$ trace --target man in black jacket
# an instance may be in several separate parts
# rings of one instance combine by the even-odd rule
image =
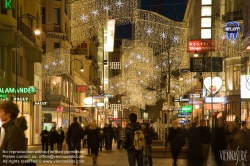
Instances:
[[[83,130],[83,129],[79,123],[77,121],[77,117],[75,117],[73,118],[73,122],[70,126],[68,130],[67,136],[67,140],[69,140],[70,146],[71,155],[73,156],[73,164],[76,165],[76,163],[80,164],[80,154],[81,144],[81,140],[82,140],[84,135]],[[75,154],[75,150],[77,150],[77,154]]]
[[[47,153],[48,151],[48,139],[49,133],[47,129],[47,127],[45,127],[45,129],[41,132],[40,137],[41,135],[42,149],[43,151],[46,150]],[[45,145],[45,148],[44,147]]]
[[[141,129],[141,125],[137,122],[137,115],[135,113],[131,113],[129,116],[129,119],[131,123],[127,124],[126,128],[125,129],[125,136],[123,140],[123,146],[127,151],[129,166],[135,166],[137,160],[137,165],[139,166],[143,166],[143,150],[136,150],[133,142],[134,136],[134,131],[140,129]]]

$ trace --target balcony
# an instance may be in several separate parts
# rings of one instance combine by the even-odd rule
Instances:
[[[18,29],[22,34],[24,36],[34,43],[35,43],[36,39],[35,40],[35,35],[32,29],[31,29],[20,20],[18,20]]]
[[[229,12],[224,15],[222,15],[222,20],[224,20],[226,22],[234,21],[243,20],[243,14],[241,10],[238,11],[230,12]]]

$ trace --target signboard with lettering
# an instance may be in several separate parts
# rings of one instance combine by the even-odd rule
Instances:
[[[215,46],[212,45],[212,40],[189,40],[188,43],[188,52],[206,52],[215,51]]]
[[[29,86],[31,87],[20,87],[16,89],[17,88],[11,87],[0,87],[0,93],[9,94],[15,94],[16,92],[20,94],[36,94],[36,88],[33,86]]]
[[[211,58],[209,57],[190,57],[190,71],[193,72],[211,72]],[[223,61],[222,57],[212,57],[212,72],[222,72],[223,64],[222,66]]]
[[[5,99],[7,98],[7,95],[5,94],[0,94],[0,98]]]
[[[190,117],[191,114],[188,112],[186,112],[178,111],[178,113],[177,117],[179,118],[183,118]]]
[[[48,102],[46,101],[35,101],[34,100],[33,105],[35,105],[48,106]]]
[[[86,93],[87,91],[87,86],[85,85],[76,85],[76,93]]]
[[[240,26],[238,22],[227,22],[224,28],[224,32],[226,32],[226,37],[227,35],[228,40],[231,40],[231,38],[234,40],[236,40],[238,36],[238,32],[241,30]]]
[[[14,101],[29,101],[31,99],[28,97],[16,97],[18,98],[15,97],[10,98]]]
[[[182,112],[185,113],[191,113],[193,109],[192,106],[188,105],[186,106],[182,106]]]
[[[5,9],[12,9],[11,2],[12,4],[12,0],[3,0],[5,1],[4,5],[5,3]]]

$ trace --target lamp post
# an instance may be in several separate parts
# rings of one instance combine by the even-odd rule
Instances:
[[[34,34],[36,35],[40,35],[41,32],[38,27],[38,19],[34,16],[30,14],[25,14],[17,18],[17,23],[16,38],[16,58],[15,56],[16,63],[15,61],[16,69],[16,102],[17,104],[18,89],[17,91],[18,85],[18,67],[19,69],[18,57],[19,41],[19,23],[22,18],[34,19],[36,22],[36,26],[37,24],[35,31],[34,29]],[[23,109],[22,111],[22,116],[23,114]]]
[[[212,86],[213,88],[212,82],[212,78],[213,74],[212,76],[213,71],[212,62],[212,46],[209,42],[205,41],[200,41],[200,42],[196,44],[196,47],[201,43],[202,43],[202,42],[207,44],[208,46],[209,44],[210,52],[210,75],[211,79],[210,82],[211,80],[210,84],[212,85],[210,85],[211,91],[210,89],[211,97],[211,111],[213,111],[213,90]],[[198,57],[197,50],[197,48],[195,51],[194,57]],[[201,83],[202,87],[200,88],[203,88],[203,78]],[[204,112],[202,112],[202,119],[204,115]],[[204,109],[201,110],[204,111]]]
[[[70,61],[70,77],[72,73],[71,70],[71,65],[73,61],[79,61],[81,64],[80,72],[84,72],[83,64],[81,60],[77,59],[74,59]],[[71,98],[71,94],[69,91],[69,126],[70,124],[70,114],[71,110],[70,112]],[[73,90],[72,93],[73,95]],[[71,88],[70,87],[70,89],[71,89]]]

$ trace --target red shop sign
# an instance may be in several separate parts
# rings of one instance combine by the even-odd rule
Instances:
[[[204,52],[215,51],[215,46],[212,45],[212,40],[189,40],[188,43],[188,47],[187,45],[188,52],[196,52],[194,51],[200,52]]]

